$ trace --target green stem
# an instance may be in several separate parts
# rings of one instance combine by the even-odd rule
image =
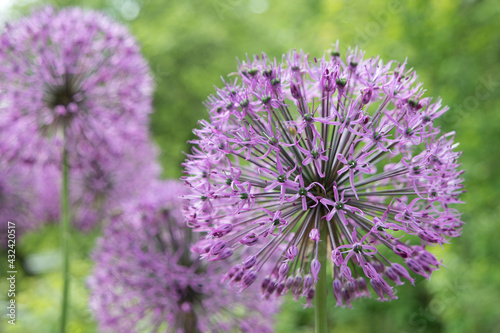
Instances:
[[[316,285],[314,300],[315,300],[315,333],[328,333],[327,312],[327,293],[328,295],[326,276],[327,267],[326,266],[327,234],[326,221],[322,221],[320,231],[320,241],[318,245],[318,260],[321,264],[321,268],[318,277],[318,281]]]
[[[69,177],[68,154],[65,137],[64,136],[63,143],[64,145],[62,157],[62,173],[63,177],[62,182],[62,188],[61,203],[62,207],[61,218],[61,226],[63,265],[63,291],[62,298],[61,321],[61,333],[65,333],[66,331],[68,313],[69,303],[70,266],[69,253],[70,253],[69,248],[70,226],[71,222],[69,196]]]

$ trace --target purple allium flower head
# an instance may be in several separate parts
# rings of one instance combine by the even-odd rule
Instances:
[[[252,295],[241,295],[237,292],[231,292],[231,287],[220,281],[227,269],[228,262],[224,261],[209,266],[190,250],[198,236],[185,226],[182,211],[183,201],[179,197],[187,192],[181,182],[167,181],[153,186],[149,194],[139,200],[124,207],[123,212],[115,217],[117,221],[107,226],[104,231],[104,237],[99,240],[93,255],[96,265],[93,273],[88,282],[91,290],[90,305],[102,330],[116,332],[142,332],[146,326],[149,330],[165,332],[227,332],[233,329],[243,332],[272,332],[272,316],[277,310],[276,299],[262,300],[257,292]],[[251,274],[239,275],[240,284],[250,284],[257,277]],[[234,279],[239,271],[233,270]],[[260,288],[255,283],[252,288]]]
[[[124,26],[114,22],[98,12],[76,8],[68,8],[57,11],[50,7],[46,7],[17,22],[7,25],[0,38],[0,89],[3,93],[0,99],[0,107],[3,113],[0,122],[0,128],[5,134],[1,153],[32,160],[38,156],[40,147],[46,145],[44,139],[48,136],[58,135],[65,128],[69,149],[77,154],[79,144],[84,141],[102,150],[104,146],[117,151],[117,142],[111,137],[122,132],[122,137],[129,135],[135,136],[136,131],[148,128],[153,82],[146,62],[141,55],[138,45]]]
[[[73,207],[74,222],[83,228],[89,228],[102,218],[102,212],[108,211],[123,197],[136,193],[159,175],[159,166],[155,160],[157,153],[148,136],[149,118],[152,108],[153,81],[147,64],[141,55],[139,47],[125,27],[94,11],[75,8],[68,8],[57,11],[50,7],[45,7],[29,16],[6,26],[0,37],[0,154],[9,164],[23,163],[40,164],[43,168],[52,164],[58,169],[62,166],[61,154],[64,145],[68,153],[68,163],[70,167],[70,189]],[[49,206],[45,214],[49,220],[56,217],[54,202],[59,199],[61,171],[51,170],[37,182],[41,191],[41,200]]]
[[[369,284],[381,301],[396,298],[391,282],[399,284],[406,279],[413,283],[415,273],[427,277],[441,265],[427,249],[427,245],[446,243],[449,238],[460,236],[460,214],[451,204],[460,203],[459,196],[463,191],[461,175],[453,132],[442,134],[433,121],[449,108],[441,106],[441,100],[426,97],[414,71],[407,68],[406,63],[384,62],[378,57],[365,59],[361,50],[349,50],[345,61],[340,57],[337,45],[335,50],[319,59],[295,50],[284,56],[280,62],[263,54],[240,62],[235,77],[206,101],[210,119],[200,121],[201,128],[194,131],[198,138],[191,143],[195,145],[185,164],[185,181],[195,193],[189,196],[190,203],[186,212],[187,224],[218,240],[207,256],[209,261],[221,259],[214,251],[216,244],[224,244],[226,251],[237,254],[240,249],[252,249],[256,262],[252,269],[255,274],[267,276],[262,290],[268,294],[277,289],[269,287],[283,282],[286,287],[279,294],[289,291],[296,297],[312,298],[319,271],[325,269],[318,260],[319,255],[331,257],[333,293],[339,306],[350,306],[353,299],[370,295]],[[283,245],[282,258],[270,266],[265,266],[270,252]],[[327,253],[319,253],[319,243],[326,242]],[[223,227],[227,232],[214,232]]]

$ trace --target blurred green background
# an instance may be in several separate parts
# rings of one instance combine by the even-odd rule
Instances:
[[[197,120],[206,116],[202,102],[221,82],[220,77],[236,70],[236,57],[263,52],[278,57],[292,48],[303,49],[314,56],[321,56],[338,38],[343,52],[350,46],[360,45],[368,57],[380,54],[384,60],[408,58],[409,65],[416,69],[430,96],[441,96],[452,109],[438,122],[444,131],[456,131],[456,138],[464,152],[462,159],[468,192],[462,197],[468,204],[460,206],[466,223],[462,236],[443,248],[434,251],[446,266],[434,273],[430,281],[417,280],[416,287],[406,285],[398,288],[399,300],[383,304],[373,299],[356,301],[352,310],[335,308],[331,296],[329,316],[331,332],[500,332],[500,243],[496,238],[500,229],[500,173],[495,173],[500,167],[499,149],[500,127],[500,0],[385,1],[237,0],[118,0],[52,1],[0,0],[0,20],[11,20],[29,12],[31,7],[46,3],[59,7],[74,5],[100,9],[127,25],[139,41],[151,66],[157,86],[151,130],[162,151],[161,159],[165,176],[178,178],[181,174],[182,151],[189,151],[187,143]],[[3,318],[0,324],[0,332],[51,333],[56,332],[61,284],[57,256],[59,235],[53,226],[23,238],[17,249],[23,259],[31,263],[32,271],[18,273],[18,320],[15,329]],[[89,256],[96,233],[76,236],[73,251],[70,332],[96,332],[96,325],[86,307],[87,293],[84,280],[93,268]],[[287,301],[276,321],[276,332],[313,332],[313,309],[303,309],[301,304]],[[7,290],[7,283],[1,278],[0,290]],[[3,258],[0,265],[2,275],[5,271]]]

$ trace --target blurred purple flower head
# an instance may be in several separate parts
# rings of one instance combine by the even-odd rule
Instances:
[[[441,264],[427,249],[427,245],[446,243],[449,238],[460,236],[460,213],[453,207],[463,190],[461,174],[457,160],[461,152],[455,152],[454,133],[442,134],[433,121],[449,108],[441,106],[441,100],[426,97],[414,71],[406,68],[406,63],[384,62],[378,57],[365,59],[363,51],[350,49],[345,60],[340,57],[337,43],[335,50],[319,59],[293,50],[280,61],[270,59],[264,54],[240,62],[236,76],[206,102],[210,119],[201,121],[193,149],[185,163],[185,181],[195,193],[190,195],[186,216],[190,226],[214,239],[214,245],[204,256],[211,261],[223,260],[242,249],[251,249],[257,263],[244,272],[267,277],[261,287],[266,296],[284,294],[290,291],[296,298],[303,296],[310,302],[320,270],[329,268],[321,266],[318,256],[331,257],[333,293],[339,306],[350,306],[354,298],[370,296],[369,285],[381,301],[396,298],[391,282],[401,284],[404,279],[414,282],[413,273],[428,277]],[[283,245],[281,259],[267,266],[268,254]],[[319,253],[319,242],[326,242],[327,253]]]
[[[257,293],[243,296],[221,282],[221,274],[226,273],[228,263],[224,262],[208,266],[189,249],[198,238],[184,223],[182,212],[183,201],[178,197],[186,193],[185,187],[178,181],[165,181],[151,188],[149,194],[137,201],[124,206],[123,212],[114,218],[118,221],[107,226],[104,231],[104,237],[99,240],[93,255],[96,265],[88,283],[91,290],[90,305],[102,330],[117,332],[142,332],[146,327],[153,331],[180,332],[225,332],[234,329],[243,332],[272,332],[272,316],[278,310],[275,300],[261,300]]]
[[[40,143],[33,136],[41,140],[48,136],[58,135],[65,128],[69,149],[78,155],[78,144],[84,141],[100,150],[106,148],[115,149],[121,144],[113,139],[116,134],[124,138],[128,135],[135,137],[138,131],[148,129],[153,83],[147,63],[140,54],[139,46],[123,25],[114,22],[98,12],[76,8],[68,8],[57,11],[48,6],[29,16],[7,26],[0,39],[0,88],[3,93],[0,99],[0,104],[3,114],[0,120],[0,129],[7,132],[4,137],[6,142],[2,145],[2,154],[34,160],[39,154]]]
[[[124,26],[115,22],[98,12],[76,8],[68,8],[57,11],[51,7],[45,7],[29,16],[7,25],[0,38],[0,153],[6,162],[13,166],[20,163],[38,165],[42,168],[54,166],[58,169],[48,171],[39,181],[40,200],[47,203],[46,219],[58,218],[54,203],[59,199],[61,153],[65,144],[69,158],[72,204],[82,208],[74,213],[75,223],[83,228],[90,227],[115,205],[119,198],[138,193],[159,175],[159,167],[156,161],[157,151],[148,136],[149,116],[152,111],[153,80],[146,62],[141,55],[139,46]]]

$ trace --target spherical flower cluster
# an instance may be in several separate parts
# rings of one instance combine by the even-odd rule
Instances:
[[[234,330],[241,332],[272,332],[271,324],[273,315],[277,310],[276,302],[263,300],[257,295],[241,295],[221,282],[221,277],[226,271],[227,263],[222,262],[217,265],[206,266],[190,248],[197,239],[196,235],[185,226],[182,214],[183,201],[178,197],[186,192],[185,187],[178,181],[167,181],[151,188],[149,195],[124,207],[123,212],[115,217],[117,221],[107,226],[104,231],[104,237],[99,240],[93,255],[96,266],[88,283],[91,290],[90,305],[102,330],[106,332],[141,332],[145,330],[159,332],[228,332]]]
[[[160,171],[156,161],[157,151],[148,136],[149,116],[152,111],[153,80],[146,62],[141,55],[139,47],[126,28],[96,11],[68,8],[57,11],[50,7],[46,7],[19,21],[7,25],[0,38],[0,154],[9,165],[32,164],[49,170],[43,178],[38,180],[39,200],[47,204],[46,211],[41,213],[43,222],[53,222],[58,219],[59,209],[57,204],[60,196],[61,164],[68,163],[70,170],[70,191],[72,199],[74,224],[86,229],[91,227],[124,198],[134,195],[140,195],[150,182],[158,176]],[[62,150],[67,150],[67,161],[62,160]]]
[[[207,234],[215,243],[204,256],[211,261],[223,260],[242,249],[252,249],[255,265],[240,268],[245,276],[266,276],[261,288],[266,296],[288,293],[310,300],[314,295],[319,272],[325,269],[318,258],[331,256],[332,290],[339,306],[350,306],[353,299],[371,294],[369,285],[381,301],[396,298],[391,283],[402,284],[405,279],[414,282],[412,273],[428,277],[441,264],[427,249],[427,245],[446,243],[449,238],[460,236],[460,214],[451,204],[460,203],[459,196],[463,191],[453,133],[442,134],[433,121],[446,111],[439,100],[426,97],[414,71],[406,68],[406,63],[384,62],[378,57],[365,59],[363,51],[349,49],[345,60],[341,58],[337,47],[318,60],[296,50],[284,55],[281,62],[269,58],[264,54],[240,62],[235,77],[206,102],[210,119],[200,121],[201,128],[194,131],[198,138],[192,142],[195,146],[185,163],[185,180],[195,193],[189,196],[190,203],[186,213],[188,225]],[[283,244],[282,257],[267,269],[264,263],[270,260],[268,254]]]
[[[60,150],[52,141],[46,142],[47,137],[60,138],[62,133],[66,136],[68,150],[78,152],[80,142],[86,142],[100,149],[119,149],[111,138],[117,134],[122,137],[133,136],[140,130],[147,130],[151,111],[152,78],[146,62],[141,55],[138,45],[125,27],[112,21],[98,12],[76,8],[69,8],[56,11],[49,6],[7,26],[0,38],[0,108],[2,115],[0,122],[2,137],[1,153],[7,156],[30,160],[36,159],[42,147],[53,146],[57,156]]]

